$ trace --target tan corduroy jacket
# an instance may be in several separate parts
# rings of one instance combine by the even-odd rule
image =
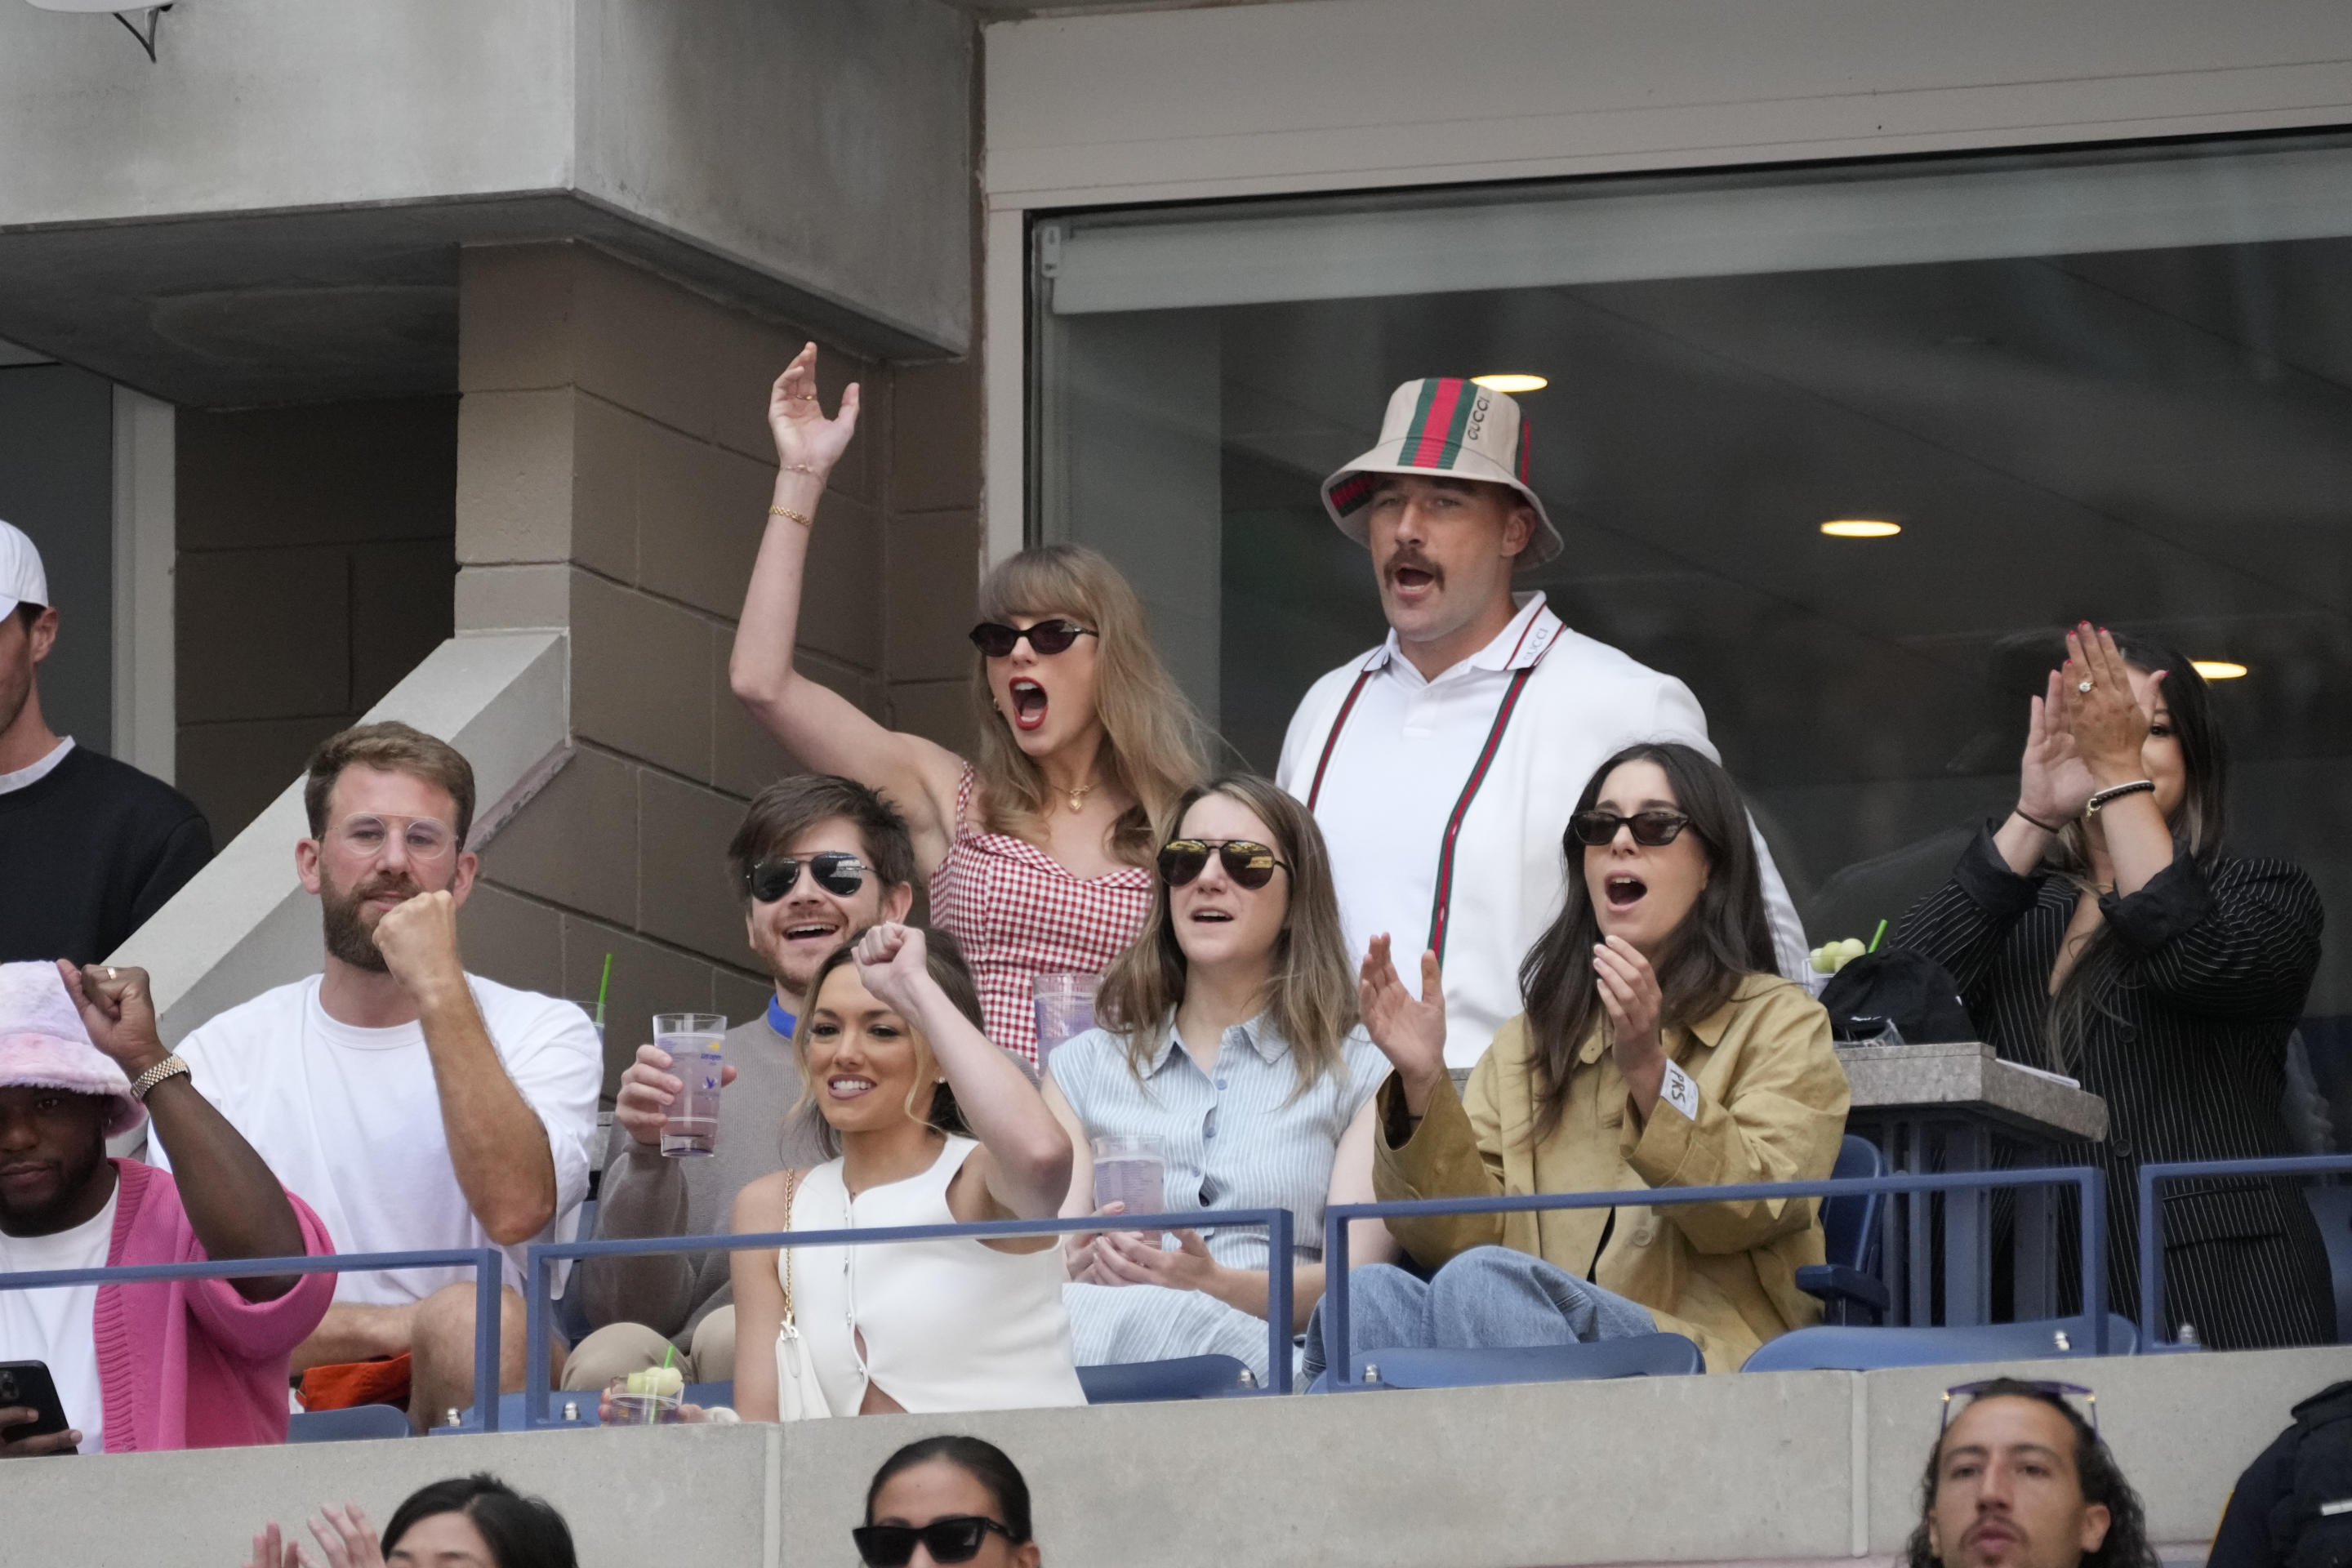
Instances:
[[[1400,1083],[1392,1075],[1380,1091],[1383,1135],[1375,1139],[1375,1186],[1381,1201],[1827,1179],[1837,1156],[1851,1095],[1824,1011],[1801,986],[1771,975],[1748,976],[1730,1002],[1692,1028],[1665,1031],[1664,1049],[1699,1088],[1699,1115],[1692,1121],[1662,1098],[1645,1125],[1636,1124],[1622,1076],[1597,1032],[1581,1048],[1563,1120],[1541,1145],[1530,1145],[1539,1090],[1524,1015],[1507,1022],[1473,1070],[1464,1097],[1442,1080],[1421,1123],[1395,1143],[1407,1123]],[[1460,1215],[1389,1222],[1412,1258],[1433,1269],[1474,1247],[1501,1244],[1536,1256],[1650,1309],[1662,1329],[1695,1339],[1711,1372],[1734,1371],[1766,1339],[1820,1321],[1820,1303],[1795,1288],[1794,1270],[1825,1259],[1816,1199]]]

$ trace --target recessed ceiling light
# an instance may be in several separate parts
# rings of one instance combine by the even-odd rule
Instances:
[[[1523,374],[1487,374],[1472,378],[1475,384],[1492,390],[1510,394],[1528,393],[1543,389],[1549,384],[1548,378],[1540,375]]]
[[[2193,659],[2191,664],[2198,673],[2208,680],[2223,680],[2242,678],[2249,674],[2249,668],[2244,664],[2232,661],[2210,659]]]
[[[1842,538],[1884,538],[1898,534],[1903,531],[1900,524],[1891,521],[1873,519],[1839,519],[1822,522],[1820,531],[1826,535]]]

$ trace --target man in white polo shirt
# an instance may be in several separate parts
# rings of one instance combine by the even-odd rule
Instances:
[[[1563,832],[1579,794],[1603,759],[1634,741],[1680,740],[1714,757],[1702,709],[1685,684],[1565,626],[1538,593],[1513,594],[1513,573],[1556,558],[1563,542],[1527,479],[1526,436],[1517,405],[1507,395],[1450,377],[1404,384],[1391,395],[1377,445],[1325,481],[1324,504],[1339,530],[1370,550],[1391,635],[1378,649],[1320,678],[1299,704],[1286,738],[1277,780],[1313,810],[1328,843],[1347,936],[1360,955],[1374,934],[1390,933],[1402,956],[1417,945],[1437,954],[1444,981],[1449,1067],[1471,1067],[1502,1023],[1522,1010],[1517,975],[1521,958],[1560,905],[1564,883]],[[1803,930],[1759,835],[1757,846],[1782,973],[1800,975],[1807,957]]]

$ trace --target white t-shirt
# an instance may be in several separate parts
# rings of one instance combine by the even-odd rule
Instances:
[[[314,976],[268,992],[211,1019],[178,1045],[196,1086],[257,1150],[285,1186],[312,1205],[341,1254],[494,1246],[468,1205],[454,1169],[422,1025],[362,1029],[331,1019],[320,1002],[321,977]],[[544,1124],[554,1163],[558,1195],[555,1220],[533,1240],[572,1239],[587,1187],[603,1072],[602,1049],[592,1023],[575,1004],[467,976],[488,1034],[510,1078]],[[336,1300],[396,1306],[418,1300],[446,1285],[472,1280],[469,1268],[341,1273]],[[506,1283],[521,1289],[526,1243],[506,1247]],[[169,1166],[160,1140],[152,1140],[151,1161]]]
[[[95,1283],[74,1287],[0,1292],[0,1362],[37,1361],[47,1363],[68,1425],[81,1433],[80,1453],[92,1454],[102,1451],[104,1414],[94,1335],[94,1311],[99,1286]],[[88,1222],[63,1232],[37,1237],[0,1236],[0,1274],[100,1268],[107,1266],[120,1192],[119,1185],[100,1212]]]

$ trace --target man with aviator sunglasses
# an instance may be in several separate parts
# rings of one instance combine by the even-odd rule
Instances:
[[[1517,965],[1560,903],[1566,872],[1560,836],[1579,785],[1607,757],[1633,742],[1681,742],[1716,760],[1701,707],[1685,685],[1563,625],[1539,592],[1514,595],[1513,574],[1551,562],[1565,546],[1529,481],[1527,430],[1513,397],[1456,378],[1408,381],[1391,395],[1377,444],[1324,482],[1325,509],[1340,531],[1370,551],[1390,636],[1379,648],[1320,678],[1298,705],[1285,742],[1276,779],[1314,812],[1329,846],[1346,935],[1360,954],[1376,934],[1423,949],[1423,990],[1443,980],[1448,1019],[1447,1064],[1472,1067],[1500,1026],[1521,1009]],[[1801,925],[1759,834],[1755,842],[1780,973],[1801,979],[1808,949]]]
[[[1921,1519],[1909,1540],[1902,1568],[2158,1568],[2159,1558],[2147,1540],[2144,1507],[2097,1431],[2095,1395],[2073,1384],[2000,1377],[1955,1386],[1943,1395],[1943,1424],[1921,1484]]]
[[[667,1054],[642,1043],[619,1088],[593,1230],[598,1240],[727,1232],[735,1196],[744,1186],[780,1169],[814,1167],[830,1158],[813,1111],[793,1116],[803,1089],[792,1042],[806,986],[830,953],[878,921],[904,921],[913,902],[914,852],[906,822],[884,796],[852,779],[812,773],[772,783],[751,803],[730,846],[728,874],[743,910],[747,944],[773,984],[763,1012],[730,1030],[724,1043],[722,1130],[712,1155],[689,1159],[664,1157],[658,1145],[667,1109],[682,1088]],[[735,1317],[729,1253],[583,1259],[580,1279],[592,1331],[571,1354],[562,1379],[566,1390],[594,1391],[635,1372],[669,1364],[690,1383],[731,1381],[735,1359]]]

